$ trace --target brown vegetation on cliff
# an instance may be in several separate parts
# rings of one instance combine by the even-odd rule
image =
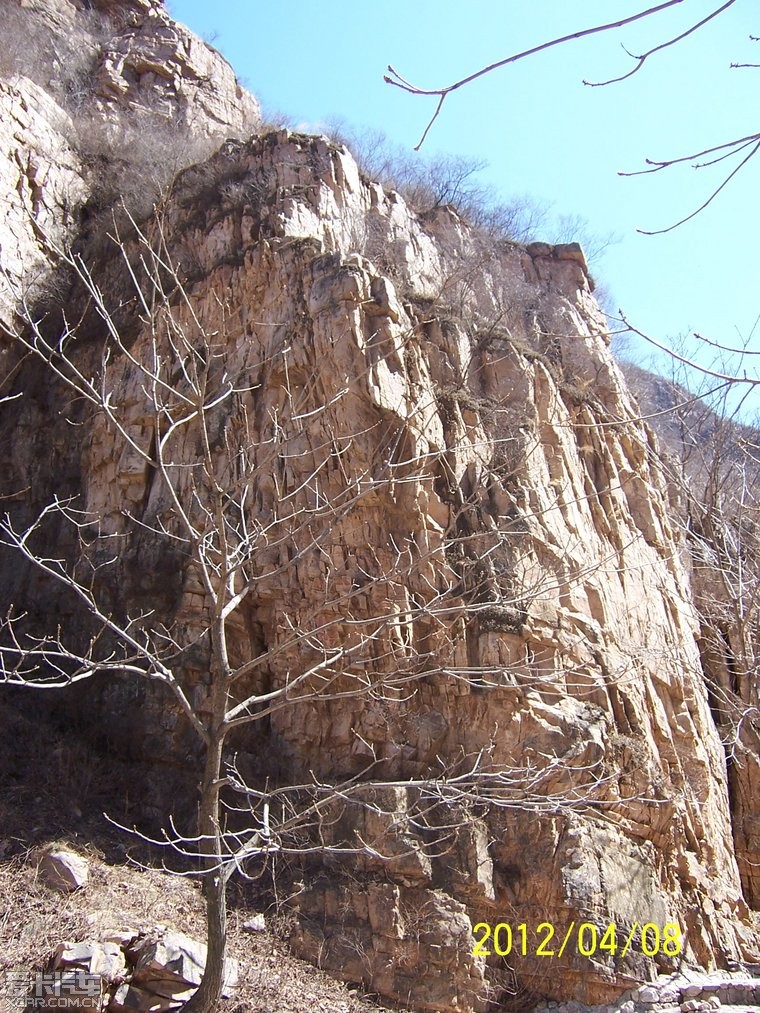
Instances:
[[[77,146],[63,141],[69,112],[37,86],[14,78],[0,93],[15,117],[0,167],[10,195],[2,251],[4,388],[0,430],[10,451],[3,479],[3,673],[6,682],[71,682],[98,676],[77,699],[95,713],[103,735],[116,737],[129,719],[132,751],[203,778],[200,834],[191,831],[192,805],[154,790],[152,818],[177,805],[172,841],[205,875],[221,955],[224,882],[232,870],[273,877],[293,905],[295,952],[416,1009],[482,1010],[522,995],[605,1001],[678,958],[708,966],[754,956],[753,791],[733,804],[724,751],[726,686],[738,700],[757,672],[706,661],[704,591],[723,612],[737,609],[735,527],[717,527],[709,498],[691,504],[692,529],[713,554],[695,580],[668,470],[615,362],[579,246],[495,242],[440,198],[422,212],[362,173],[344,146],[285,130],[221,143],[248,122],[228,72],[213,65],[226,90],[198,101],[229,114],[183,121],[188,134],[222,146],[199,164],[175,173],[154,215],[142,222],[116,207],[109,241],[98,215],[108,203]],[[89,114],[129,128],[168,109],[187,112],[188,76],[175,56],[182,33],[156,5],[134,3],[99,65],[108,95],[93,91]],[[517,969],[496,953],[473,954],[472,926],[518,920],[529,925],[679,925],[684,953],[565,952],[548,979],[542,957],[526,952]],[[749,721],[733,722],[734,741],[753,756]]]

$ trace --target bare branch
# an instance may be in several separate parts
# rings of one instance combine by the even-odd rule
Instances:
[[[635,55],[626,51],[636,62],[635,66],[630,70],[622,75],[598,82],[584,80],[584,84],[593,87],[598,87],[620,82],[629,78],[642,69],[647,59],[654,54],[674,45],[683,40],[733,5],[736,0],[728,0],[723,5],[683,32],[669,40],[654,47],[640,55]]]
[[[731,374],[709,368],[665,345],[632,325],[621,312],[621,316],[629,330],[659,349],[665,352],[675,360],[704,375],[719,379],[729,385],[738,385],[752,387],[760,386],[760,378],[747,376],[746,372],[742,375]]]
[[[651,230],[637,229],[641,234],[650,235],[664,234],[669,232],[690,220],[707,208],[718,195],[760,149],[760,138],[753,146],[750,152],[745,157],[712,192],[705,201],[694,210],[670,226],[661,229]]]
[[[415,95],[439,96],[439,100],[434,113],[414,150],[420,149],[442,108],[444,101],[449,94],[479,78],[498,69],[553,47],[591,35],[616,29],[682,3],[684,0],[667,0],[667,1],[625,18],[568,34],[525,50],[491,64],[443,88],[425,89],[415,86],[389,65],[383,80],[387,83]]]

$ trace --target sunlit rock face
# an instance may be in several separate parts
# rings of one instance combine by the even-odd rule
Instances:
[[[130,205],[148,207],[179,170],[209,155],[227,137],[249,135],[261,123],[258,103],[237,81],[230,65],[210,46],[170,18],[162,4],[151,0],[103,0],[93,4],[64,0],[7,0],[3,7],[4,37],[0,66],[0,179],[4,193],[2,266],[26,294],[46,292],[56,243],[73,241],[90,219],[106,212],[124,196]],[[0,306],[7,313],[9,295],[4,285]]]
[[[393,782],[373,805],[342,814],[323,829],[326,844],[382,842],[373,853],[308,860],[297,891],[294,950],[335,973],[419,1010],[476,1010],[535,997],[603,1002],[682,958],[671,949],[642,953],[641,927],[676,925],[685,958],[707,966],[753,957],[755,942],[736,864],[724,753],[705,689],[688,563],[655,445],[614,361],[579,247],[515,244],[476,233],[449,207],[418,211],[361,174],[348,151],[323,139],[280,131],[249,137],[259,113],[220,57],[147,0],[82,10],[66,2],[35,5],[35,24],[82,28],[91,82],[77,109],[54,87],[15,72],[0,83],[3,133],[0,167],[8,196],[1,238],[6,320],[23,290],[55,307],[69,283],[58,271],[54,244],[77,242],[101,253],[95,275],[114,299],[124,291],[122,261],[108,253],[101,218],[109,199],[82,137],[87,121],[126,181],[131,163],[114,138],[148,123],[150,137],[185,138],[194,157],[179,156],[161,206],[161,231],[187,298],[177,301],[176,321],[215,336],[220,363],[242,394],[219,423],[219,447],[247,447],[256,474],[245,507],[252,528],[292,511],[294,531],[260,552],[266,578],[233,620],[236,657],[269,657],[260,672],[263,689],[280,687],[315,661],[293,631],[306,624],[329,629],[334,649],[350,652],[366,677],[367,693],[329,693],[280,708],[235,749],[258,777],[332,779],[364,775]],[[22,515],[63,483],[125,548],[112,594],[123,607],[155,608],[179,633],[193,631],[208,605],[198,575],[167,545],[130,534],[130,516],[154,523],[167,506],[153,474],[98,417],[61,417],[49,379],[26,366],[35,390],[7,408],[1,426],[12,453],[3,487],[21,494]],[[188,729],[159,692],[144,695],[131,728],[145,755],[182,764],[193,758]],[[131,351],[117,366],[114,396],[129,407],[129,434],[148,441],[154,426],[135,365],[155,335],[126,299],[120,307]],[[425,824],[405,818],[420,802],[416,781],[444,774],[468,788],[429,805]],[[4,555],[4,586],[35,597],[37,611],[67,607]],[[119,706],[133,691],[121,682],[97,688],[99,721],[119,728]],[[514,948],[502,957],[506,935],[476,948],[478,923],[511,925]],[[304,517],[324,503],[344,504],[307,544]],[[200,708],[205,687],[202,652],[186,666]],[[196,449],[188,441],[176,466],[191,465]],[[739,818],[758,818],[747,797]],[[2,354],[10,366],[18,355],[8,343]],[[734,827],[747,852],[748,831]]]

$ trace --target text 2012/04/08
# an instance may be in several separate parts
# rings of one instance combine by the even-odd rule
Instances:
[[[474,956],[488,957],[492,954],[502,957],[512,955],[546,957],[559,957],[573,949],[582,956],[589,957],[600,954],[624,957],[634,947],[645,955],[652,957],[662,954],[673,957],[678,956],[683,948],[682,933],[677,923],[667,923],[661,926],[651,922],[640,925],[635,921],[630,929],[619,929],[613,922],[600,929],[594,923],[573,921],[562,931],[558,931],[551,922],[542,922],[532,928],[525,922],[513,926],[505,921],[494,925],[484,922],[477,923],[472,930],[475,937]]]

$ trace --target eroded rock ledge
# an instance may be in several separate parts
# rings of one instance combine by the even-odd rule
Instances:
[[[461,827],[443,852],[430,847],[424,832],[394,834],[392,819],[413,804],[414,788],[389,788],[379,816],[370,809],[339,830],[369,840],[383,834],[393,854],[304,865],[297,885],[295,949],[333,972],[421,1010],[484,1010],[515,995],[602,1003],[684,959],[707,968],[755,957],[756,940],[735,860],[724,754],[705,691],[690,580],[652,434],[643,423],[613,358],[580,247],[494,243],[470,229],[450,207],[420,217],[397,194],[362,176],[348,151],[323,139],[276,130],[264,136],[227,141],[216,154],[180,174],[162,211],[162,230],[189,297],[177,320],[224,336],[224,369],[253,392],[222,425],[238,441],[245,430],[254,449],[266,446],[271,421],[295,426],[294,389],[299,417],[315,419],[251,492],[251,520],[270,515],[283,489],[299,491],[318,469],[322,496],[339,498],[353,482],[378,482],[310,556],[272,581],[240,620],[234,649],[242,658],[272,652],[267,685],[279,687],[303,661],[286,650],[289,622],[329,613],[324,588],[350,595],[355,613],[334,634],[350,642],[353,619],[393,614],[381,641],[383,664],[409,664],[416,654],[438,658],[438,668],[399,698],[334,699],[278,710],[255,740],[238,742],[238,762],[263,777],[352,776],[376,760],[386,778],[418,778],[477,754],[502,771],[540,770],[543,804],[483,805],[456,814]],[[64,420],[45,416],[44,378],[36,378],[38,395],[15,404],[1,426],[13,454],[4,483],[42,500],[65,477],[108,532],[129,541],[116,593],[123,608],[145,600],[188,630],[206,606],[198,577],[158,546],[128,531],[128,514],[154,520],[163,508],[147,468],[96,419],[83,418],[75,448]],[[34,225],[63,239],[77,235],[82,220],[64,209],[87,198],[87,175],[73,146],[63,141],[67,115],[37,87],[19,81],[2,84],[11,130],[2,169],[15,202],[5,221],[4,267],[19,278],[31,269],[56,272]],[[131,116],[145,102],[181,109],[187,77],[208,80],[194,42],[153,5],[136,7],[131,24],[109,46],[98,68],[97,116]],[[472,928],[478,922],[597,926],[677,923],[684,942],[680,957],[567,952],[550,966],[532,950],[514,960],[474,955]],[[160,694],[146,691],[139,701],[144,752],[192,763],[188,735]],[[124,361],[119,392],[133,406],[129,432],[149,440],[154,422],[141,407],[140,378]],[[422,644],[407,615],[432,593],[457,600],[450,619],[432,621]],[[406,583],[371,579],[391,570],[399,545],[416,546],[430,563]],[[203,122],[243,123],[248,113],[214,93],[197,107]],[[44,591],[2,559],[8,587],[45,608]],[[117,303],[126,281],[118,258],[98,264],[98,279]],[[411,470],[402,483],[379,481],[388,460],[389,432]],[[136,695],[120,683],[101,691],[103,719]],[[154,339],[137,314],[126,320],[135,356]],[[187,659],[200,706],[204,698],[203,659]],[[452,528],[465,548],[459,558],[445,552]]]

